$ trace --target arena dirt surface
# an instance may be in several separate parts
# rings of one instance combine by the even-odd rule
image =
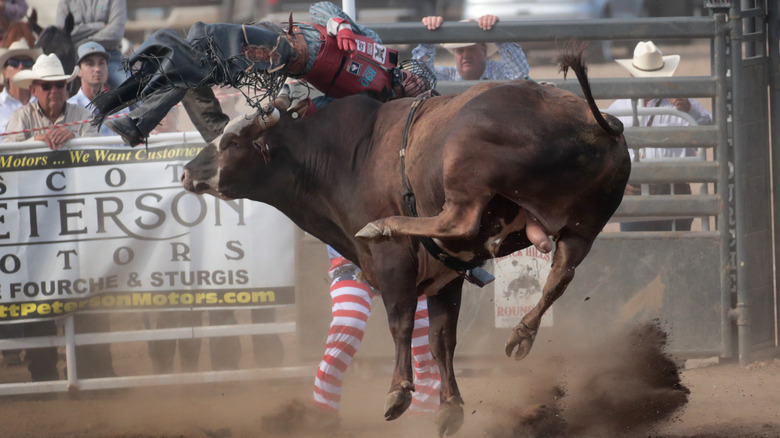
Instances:
[[[459,384],[465,400],[465,424],[456,437],[466,438],[607,437],[687,437],[744,438],[780,436],[780,359],[767,355],[745,368],[732,362],[692,369],[678,368],[685,361],[662,353],[664,333],[652,324],[615,334],[589,333],[580,325],[570,338],[545,343],[540,339],[528,358],[519,362],[498,355],[477,371],[460,371]],[[311,379],[142,388],[79,393],[0,397],[0,437],[17,438],[61,437],[156,438],[288,437],[293,438],[377,438],[436,437],[436,426],[432,417],[405,415],[393,422],[383,421],[383,405],[390,378],[385,369],[368,372],[352,367],[344,388],[340,428],[327,431],[310,402],[316,364],[312,364]],[[665,54],[681,53],[680,75],[709,74],[709,55],[705,41],[696,44],[674,45],[659,44]],[[118,375],[150,372],[145,345],[137,343],[112,348]],[[529,54],[534,79],[559,77],[549,54]],[[590,77],[628,77],[615,63],[592,64]],[[22,366],[0,368],[0,382],[23,381],[29,376]],[[207,363],[207,346],[204,340],[201,364]],[[244,358],[252,357],[251,349],[245,350]],[[598,102],[604,108],[610,102]],[[290,356],[286,361],[295,364]]]
[[[576,334],[542,346],[521,362],[497,356],[490,367],[460,374],[459,381],[465,401],[465,424],[456,437],[513,438],[570,437],[709,437],[736,438],[780,436],[780,359],[771,358],[755,362],[747,367],[727,363],[694,369],[680,369],[682,362],[663,353],[664,333],[651,324],[618,334]],[[300,438],[410,438],[437,436],[433,417],[405,415],[395,421],[385,422],[381,411],[389,382],[389,374],[384,370],[370,374],[351,372],[346,379],[339,429],[328,430],[311,404],[312,379],[265,381],[97,391],[79,393],[0,397],[0,437],[28,438],[47,437],[175,438],[279,437]],[[148,362],[140,346],[136,354],[118,357],[118,372],[123,375],[128,361]],[[22,367],[0,368],[0,378],[5,380],[26,372]],[[312,377],[317,364],[312,364]]]

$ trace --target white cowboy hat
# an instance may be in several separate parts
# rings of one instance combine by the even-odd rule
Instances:
[[[454,53],[455,49],[472,46],[473,45],[480,44],[475,42],[462,42],[460,43],[441,43],[440,45],[447,50],[452,53]],[[498,48],[494,43],[486,43],[487,49],[487,57],[490,57],[497,52]],[[470,22],[475,20],[462,19],[464,20],[459,20],[459,22]]]
[[[30,48],[26,40],[23,38],[14,42],[6,49],[0,49],[0,69],[5,66],[6,61],[14,57],[27,57],[33,60],[37,59],[43,52],[38,48]],[[2,70],[0,70],[0,84],[4,84],[4,77],[2,74]]]
[[[680,55],[673,55],[663,56],[660,50],[652,41],[644,41],[638,43],[634,50],[633,59],[616,59],[615,61],[630,72],[634,77],[667,77],[672,76],[678,65],[680,60]]]
[[[31,70],[25,70],[18,73],[13,77],[13,83],[23,89],[28,89],[34,80],[40,81],[55,82],[64,80],[68,82],[72,81],[78,73],[78,67],[69,75],[65,73],[61,63],[55,54],[40,55],[37,59]]]
[[[468,42],[463,43],[442,43],[441,46],[453,54],[457,48],[467,47],[475,45],[480,43]],[[486,43],[486,56],[490,57],[495,54],[498,50],[497,46],[493,43]]]

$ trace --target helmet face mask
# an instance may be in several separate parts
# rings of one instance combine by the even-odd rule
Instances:
[[[424,62],[414,59],[410,59],[401,62],[397,71],[397,73],[394,77],[399,87],[402,91],[403,97],[415,97],[428,91],[434,90],[436,85],[436,77],[434,72]]]

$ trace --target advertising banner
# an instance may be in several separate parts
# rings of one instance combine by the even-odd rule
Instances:
[[[294,300],[294,224],[274,208],[249,200],[222,200],[209,195],[200,196],[185,191],[179,182],[183,166],[198,153],[202,144],[128,148],[91,148],[56,151],[0,152],[0,323],[54,318],[80,309],[129,310],[179,308],[216,308],[292,304]]]
[[[539,252],[535,247],[531,246],[504,257],[494,259],[495,277],[495,328],[512,328],[540,301],[544,284],[546,283],[551,267],[552,253],[546,254]],[[543,315],[541,326],[553,326],[553,309],[552,307]]]

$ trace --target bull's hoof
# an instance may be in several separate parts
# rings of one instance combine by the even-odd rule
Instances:
[[[403,414],[407,410],[411,403],[412,399],[411,390],[407,389],[402,389],[404,390],[395,391],[388,394],[385,400],[385,411],[384,416],[387,421],[395,420]]]
[[[354,235],[359,238],[374,239],[388,238],[392,236],[392,232],[388,229],[379,227],[373,221],[365,226],[359,231]]]
[[[537,330],[532,329],[522,322],[513,328],[512,332],[506,342],[505,353],[509,358],[512,354],[513,350],[517,347],[517,351],[515,353],[515,360],[520,360],[527,356],[530,351],[536,336]]]
[[[437,415],[436,422],[438,426],[438,433],[440,437],[445,435],[450,436],[456,433],[461,427],[464,421],[464,412],[462,406],[463,402],[460,397],[453,397],[452,399],[442,404]]]

